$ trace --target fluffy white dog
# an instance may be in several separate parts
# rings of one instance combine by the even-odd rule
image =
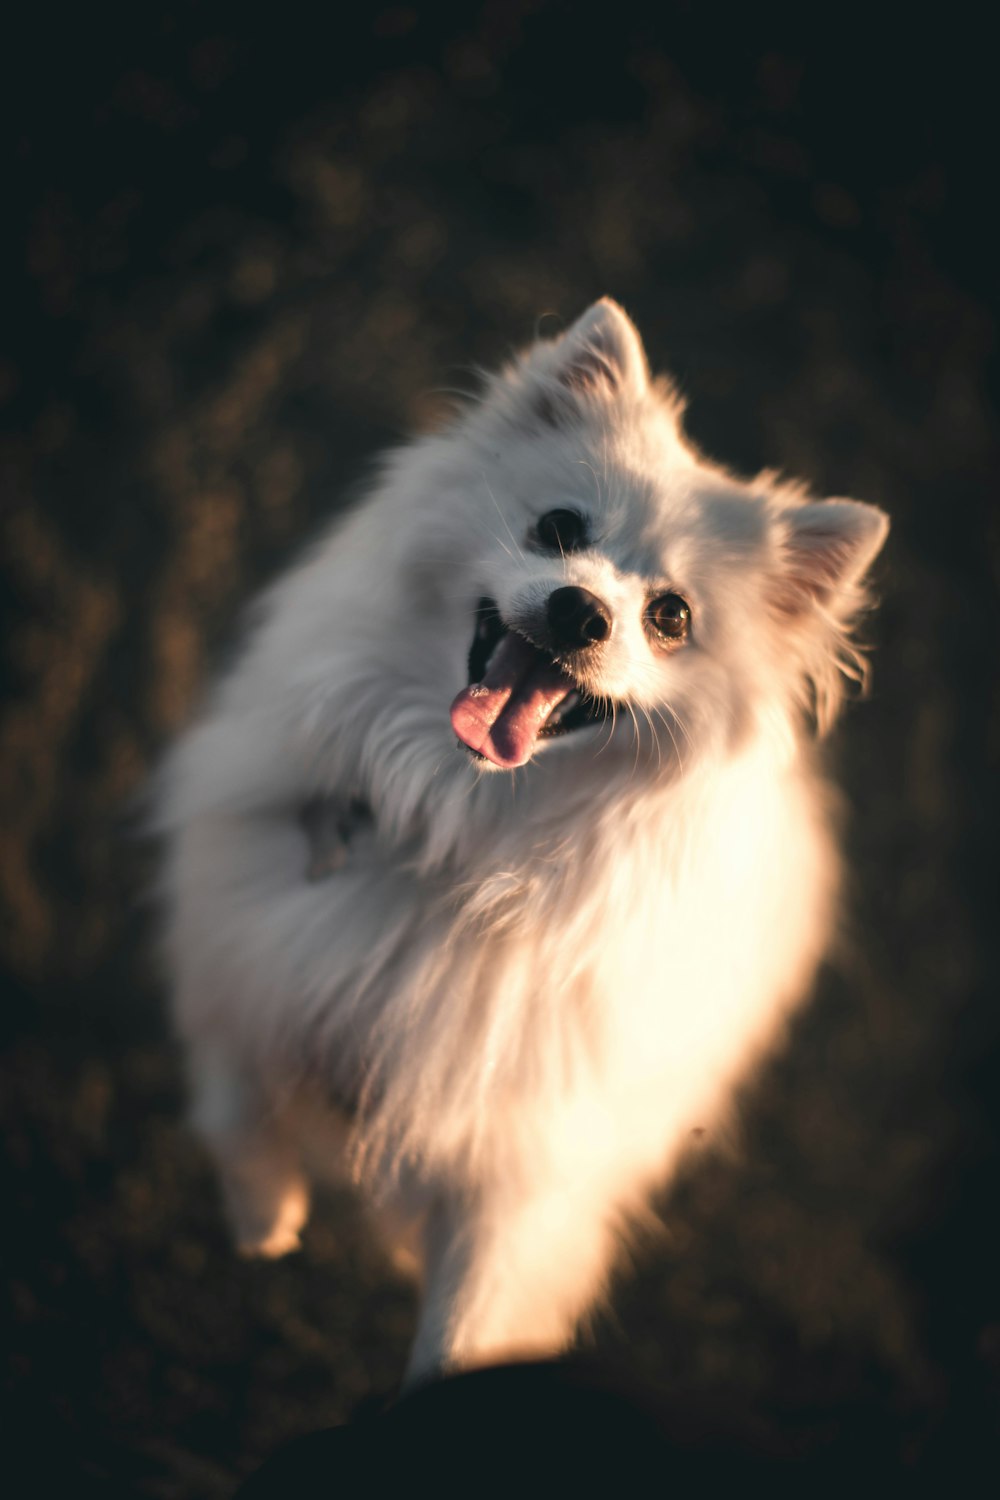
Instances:
[[[488,382],[483,397],[445,429],[390,456],[368,498],[264,597],[241,657],[167,764],[158,810],[169,839],[167,941],[179,1029],[188,1047],[194,1121],[216,1158],[237,1243],[245,1251],[274,1256],[295,1247],[308,1209],[307,1172],[342,1159],[419,1246],[425,1291],[408,1377],[564,1347],[605,1284],[624,1229],[677,1159],[692,1129],[712,1125],[740,1077],[807,993],[835,921],[838,875],[829,788],[813,764],[810,725],[828,726],[861,662],[850,629],[867,601],[861,580],[888,532],[883,512],[848,499],[818,502],[769,473],[745,483],[699,455],[683,434],[679,401],[667,382],[651,380],[638,333],[616,303],[600,300],[555,342],[540,342]]]

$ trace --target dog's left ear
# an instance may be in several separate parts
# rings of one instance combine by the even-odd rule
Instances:
[[[610,298],[602,298],[588,308],[555,344],[550,372],[572,393],[616,395],[620,393],[643,394],[649,385],[649,372],[643,345],[638,331],[621,307]]]
[[[780,577],[778,603],[784,613],[797,614],[814,602],[825,604],[840,594],[846,594],[858,584],[883,545],[889,530],[889,518],[877,506],[838,498],[786,508],[779,516]]]

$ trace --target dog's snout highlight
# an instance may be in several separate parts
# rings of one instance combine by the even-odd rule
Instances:
[[[553,642],[557,649],[574,650],[588,648],[609,639],[612,629],[612,615],[606,604],[590,591],[578,586],[564,586],[554,591],[547,601],[547,619]]]

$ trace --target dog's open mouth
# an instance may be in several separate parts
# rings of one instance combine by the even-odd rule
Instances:
[[[461,743],[475,754],[506,770],[522,765],[530,759],[538,740],[563,735],[606,718],[608,707],[587,695],[571,675],[551,656],[504,623],[494,602],[486,597],[479,602],[476,613],[477,624],[469,654],[469,686],[460,692],[451,706],[451,723]]]

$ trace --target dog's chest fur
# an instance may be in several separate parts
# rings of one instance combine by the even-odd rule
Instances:
[[[547,817],[543,799],[506,809],[507,835],[492,803],[510,790],[488,778],[479,803],[465,799],[464,838],[443,865],[421,869],[419,837],[402,853],[365,829],[323,887],[330,899],[330,947],[317,961],[328,993],[308,1034],[311,1061],[362,1105],[355,1125],[358,1160],[376,1171],[406,1158],[433,1172],[484,1166],[516,1170],[517,1156],[573,1150],[585,1114],[600,1116],[599,1140],[610,1170],[618,1153],[656,1173],[678,1131],[710,1124],[733,1073],[767,1042],[826,942],[832,878],[829,848],[808,773],[782,763],[766,744],[757,744],[725,767],[669,787],[607,769],[601,783],[562,800],[560,818]],[[782,926],[795,940],[774,942]]]

